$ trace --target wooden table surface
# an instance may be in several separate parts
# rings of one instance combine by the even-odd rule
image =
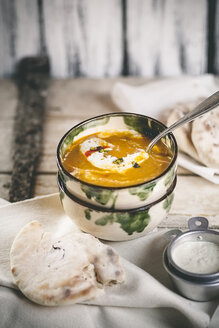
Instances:
[[[81,121],[93,116],[110,112],[116,112],[120,110],[112,103],[110,96],[110,91],[113,85],[116,81],[120,80],[137,85],[149,81],[142,78],[122,78],[120,79],[82,79],[52,80],[48,90],[45,120],[43,123],[43,141],[40,160],[36,171],[34,190],[34,196],[48,194],[58,192],[56,181],[56,148],[59,140],[67,130]],[[219,186],[212,183],[183,169],[178,168],[178,179],[175,191],[175,197],[171,211],[166,219],[162,221],[159,228],[187,228],[187,220],[192,216],[204,216],[208,218],[211,228],[219,229]],[[16,87],[12,80],[0,80],[0,190],[0,198],[9,199],[8,193],[9,189],[12,169],[12,149],[14,117],[18,100]]]

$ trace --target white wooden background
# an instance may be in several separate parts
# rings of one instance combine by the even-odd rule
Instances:
[[[18,61],[25,56],[33,56],[41,54],[48,54],[51,62],[51,72],[53,77],[66,77],[77,76],[100,77],[107,76],[132,75],[152,77],[158,75],[199,74],[207,72],[219,74],[219,7],[219,0],[0,0],[0,77],[8,77],[13,76]]]

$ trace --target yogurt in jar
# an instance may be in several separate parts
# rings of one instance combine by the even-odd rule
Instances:
[[[209,274],[219,272],[219,247],[216,243],[205,241],[187,241],[180,243],[173,248],[172,253],[172,258],[176,265],[182,269],[189,272],[199,274]]]

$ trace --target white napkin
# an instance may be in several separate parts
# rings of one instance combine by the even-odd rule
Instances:
[[[201,165],[198,163],[193,159],[187,155],[183,153],[179,153],[178,158],[178,164],[183,167],[208,180],[216,184],[219,184],[219,169],[211,168]]]
[[[72,327],[119,328],[137,327],[141,328],[150,327],[163,328],[208,327],[210,318],[217,305],[217,301],[207,302],[194,302],[186,299],[173,292],[168,276],[162,266],[162,255],[166,242],[162,232],[151,233],[144,237],[135,240],[124,242],[107,242],[120,253],[126,273],[126,283],[106,288],[104,296],[82,304],[77,304],[70,306],[52,308],[39,306],[27,300],[19,291],[15,290],[9,266],[9,251],[14,238],[18,231],[28,222],[34,220],[39,220],[48,231],[63,231],[76,228],[73,223],[64,213],[57,194],[47,196],[39,197],[34,199],[7,205],[3,205],[0,209],[0,285],[5,286],[0,288],[0,327],[57,327],[68,328]]]
[[[184,103],[194,101],[200,98],[207,97],[218,90],[218,87],[213,76],[209,74],[197,77],[184,76],[177,78],[172,78],[156,81],[136,87],[119,82],[115,84],[112,90],[112,98],[115,104],[122,110],[128,112],[134,112],[144,114],[160,120],[167,115],[169,109],[179,103]],[[219,184],[219,171],[211,168],[207,168],[191,159],[191,158],[182,154],[179,158],[178,164],[214,183]]]

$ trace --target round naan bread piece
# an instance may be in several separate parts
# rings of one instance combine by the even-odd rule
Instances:
[[[187,154],[196,160],[200,162],[200,159],[197,152],[195,147],[194,146],[191,138],[192,122],[188,123],[180,128],[177,128],[173,133],[176,138],[179,149],[180,150]],[[188,104],[180,104],[175,107],[172,111],[167,120],[167,125],[168,127],[181,118],[190,111],[198,104],[196,103],[190,103]]]
[[[124,280],[124,271],[121,265],[119,256],[114,249],[109,246],[103,244],[96,238],[88,234],[81,232],[70,232],[61,236],[44,231],[42,225],[37,221],[32,221],[21,230],[16,237],[12,245],[10,255],[10,261],[12,273],[16,284],[23,294],[32,301],[42,305],[50,306],[71,304],[94,298],[102,294],[104,290],[102,285],[108,285],[112,283],[122,283]]]
[[[198,155],[200,159],[206,166],[214,168],[219,168],[219,107],[216,107],[215,109],[205,114],[201,117],[197,119],[193,122],[192,128],[192,132],[191,134],[193,143],[197,151]]]

